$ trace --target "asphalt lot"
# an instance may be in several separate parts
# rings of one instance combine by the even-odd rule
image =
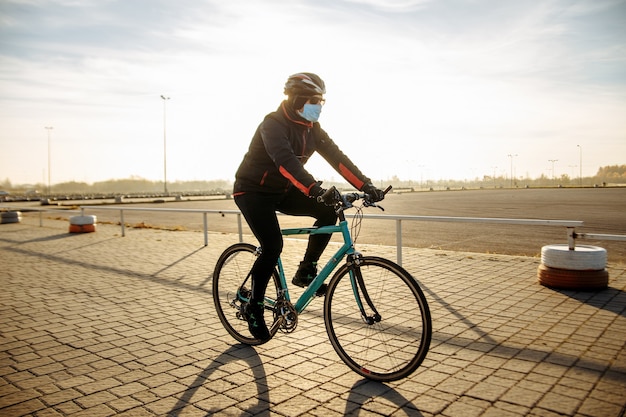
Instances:
[[[576,232],[626,235],[626,187],[614,188],[510,189],[419,192],[388,195],[382,205],[386,208],[384,213],[376,209],[367,209],[364,214],[468,217],[524,219],[569,220],[583,220],[585,225]],[[483,253],[531,256],[540,256],[541,248],[546,245],[567,243],[567,228],[556,226],[529,226],[477,223],[455,223],[412,221],[402,221],[402,246]],[[124,212],[125,224],[185,230],[203,230],[203,216],[197,213],[149,212]],[[358,242],[373,244],[395,245],[396,239],[395,221],[364,219]],[[206,201],[193,201],[129,204],[125,207],[145,207],[187,209],[238,210],[233,200],[210,200]],[[626,263],[626,241],[588,240],[579,239],[576,244],[600,246],[607,249],[609,262]],[[237,224],[235,215],[209,214],[208,218],[209,230],[227,233],[237,233]],[[97,214],[99,222],[119,223],[119,212],[89,209],[86,214]],[[313,223],[307,219],[281,216],[280,221],[284,227],[308,226]],[[244,225],[244,234],[250,232]]]

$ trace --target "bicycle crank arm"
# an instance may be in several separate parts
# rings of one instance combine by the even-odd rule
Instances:
[[[279,330],[283,324],[285,320],[283,317],[280,317],[276,320],[275,320],[271,327],[270,326],[269,330],[271,337],[274,337],[275,335]]]

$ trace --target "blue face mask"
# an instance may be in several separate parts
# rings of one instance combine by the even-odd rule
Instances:
[[[298,112],[299,115],[305,119],[311,122],[317,122],[320,116],[322,109],[322,104],[313,104],[305,103],[303,109],[304,110]]]

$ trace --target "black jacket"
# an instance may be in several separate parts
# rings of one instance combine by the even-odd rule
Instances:
[[[300,117],[288,109],[287,103],[283,102],[276,111],[267,115],[258,127],[253,137],[248,150],[236,173],[234,188],[234,195],[250,192],[283,193],[291,186],[295,186],[306,195],[310,195],[311,188],[316,184],[316,180],[303,166],[314,152],[318,152],[342,177],[359,190],[370,181],[350,160],[338,147],[318,123],[311,123]]]

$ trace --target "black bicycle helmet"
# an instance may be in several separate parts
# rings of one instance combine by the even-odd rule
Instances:
[[[326,93],[324,81],[316,74],[303,72],[289,76],[284,89],[284,94],[291,97],[300,96],[305,96],[322,95]]]

